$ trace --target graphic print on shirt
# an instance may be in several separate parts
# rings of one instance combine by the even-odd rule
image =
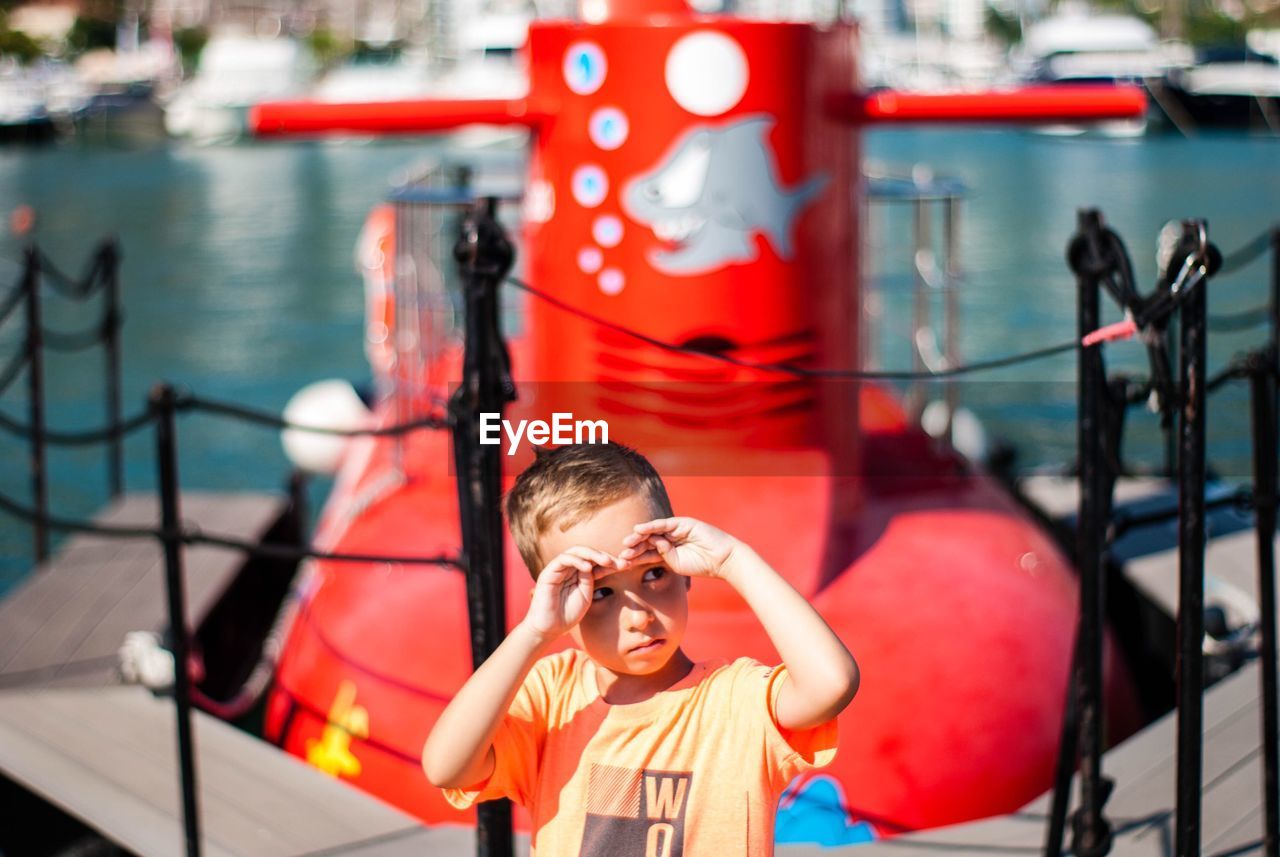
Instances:
[[[634,769],[593,764],[589,770],[586,815],[580,857],[683,857],[685,818],[691,783],[691,773]]]

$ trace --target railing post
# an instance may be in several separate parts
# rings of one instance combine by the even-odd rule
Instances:
[[[172,388],[162,384],[153,389],[150,401],[156,412],[156,447],[160,493],[162,538],[165,564],[169,627],[174,663],[174,691],[185,840],[187,857],[200,857],[200,834],[191,710],[191,693],[189,669],[189,642],[186,615],[176,435],[176,397]]]
[[[1262,718],[1264,821],[1264,854],[1268,857],[1280,857],[1280,717],[1277,712],[1277,644],[1274,541],[1276,536],[1277,500],[1277,417],[1280,412],[1276,386],[1280,378],[1280,227],[1271,232],[1271,291],[1269,311],[1269,346],[1263,363],[1251,375],[1254,415],[1255,516],[1259,556],[1258,596],[1260,609]]]
[[[960,366],[959,345],[959,298],[960,268],[958,258],[960,244],[959,240],[960,198],[956,192],[949,192],[944,201],[945,277],[943,336],[943,351],[947,367]],[[945,384],[944,389],[947,413],[947,422],[944,434],[950,443],[954,441],[953,432],[955,414],[960,402],[960,386],[955,382]]]
[[[121,314],[119,282],[120,252],[118,242],[113,238],[103,244],[100,250],[102,274],[105,278],[105,299],[104,363],[107,425],[117,425],[122,421],[120,331]],[[108,454],[108,489],[112,498],[117,498],[124,492],[124,437],[118,434],[112,438]]]
[[[45,520],[48,514],[47,472],[45,430],[45,412],[43,372],[43,341],[40,296],[40,256],[35,246],[31,245],[25,250],[23,287],[26,294],[26,328],[25,346],[28,356],[28,408],[29,412],[31,477],[33,506],[39,518],[33,523],[34,556],[37,566],[47,558],[49,551],[49,535]]]
[[[1276,408],[1276,382],[1274,345],[1263,352],[1263,360],[1252,367],[1249,375],[1253,424],[1254,497],[1258,558],[1258,590],[1260,617],[1261,654],[1260,687],[1262,704],[1263,790],[1265,812],[1264,853],[1269,857],[1277,857],[1277,817],[1280,812],[1280,792],[1277,788],[1277,670],[1275,596],[1275,557],[1274,546],[1277,513]]]
[[[1179,386],[1180,390],[1178,430],[1179,526],[1179,596],[1177,622],[1176,684],[1177,688],[1177,753],[1175,853],[1180,857],[1197,857],[1200,852],[1203,707],[1204,569],[1205,538],[1205,433],[1206,301],[1207,282],[1201,281],[1183,299],[1180,311]],[[1202,222],[1187,222],[1184,231],[1184,242],[1189,232],[1206,229]]]
[[[928,368],[921,352],[918,338],[921,331],[928,328],[930,319],[929,294],[929,284],[925,276],[924,265],[932,253],[932,241],[930,231],[930,203],[924,199],[917,198],[912,201],[913,215],[913,256],[914,286],[912,318],[912,370],[918,374],[926,372]],[[925,381],[917,379],[911,383],[908,407],[913,419],[919,421],[929,394]]]
[[[465,559],[473,668],[477,668],[491,655],[505,635],[505,576],[501,503],[501,447],[480,444],[479,426],[481,413],[496,413],[500,419],[509,395],[505,345],[501,339],[497,291],[514,258],[514,249],[496,218],[496,200],[478,200],[466,217],[454,253],[463,274],[466,303],[465,334],[462,382],[450,401],[456,473]],[[510,857],[513,853],[511,804],[507,800],[484,802],[478,808],[477,853],[482,857]]]
[[[1080,617],[1076,692],[1079,732],[1081,802],[1073,821],[1072,851],[1081,857],[1106,854],[1110,851],[1111,829],[1101,811],[1107,795],[1101,772],[1102,734],[1102,641],[1105,610],[1105,531],[1108,502],[1105,451],[1102,444],[1105,421],[1106,380],[1101,347],[1081,348],[1078,359],[1079,387],[1078,445],[1080,462],[1077,566],[1080,579]],[[1097,210],[1086,210],[1079,213],[1079,236],[1071,257],[1078,280],[1078,333],[1081,338],[1100,327],[1100,298],[1099,277],[1105,264],[1100,249],[1102,218]]]

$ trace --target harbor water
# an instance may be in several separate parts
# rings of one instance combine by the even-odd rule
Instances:
[[[312,381],[337,377],[363,383],[368,373],[362,349],[363,296],[352,251],[363,218],[397,178],[448,149],[444,143],[417,139],[366,144],[291,142],[202,148],[179,145],[133,150],[72,145],[0,150],[0,212],[29,204],[38,215],[34,238],[63,269],[78,274],[100,237],[118,235],[123,252],[125,412],[141,410],[151,384],[162,379],[206,395],[278,412],[293,393]],[[917,163],[968,185],[959,235],[961,353],[968,361],[1011,354],[1072,339],[1075,329],[1075,284],[1063,258],[1079,207],[1097,206],[1129,245],[1140,284],[1149,289],[1155,278],[1155,235],[1170,218],[1204,217],[1214,242],[1228,253],[1280,219],[1280,152],[1274,139],[1234,135],[1126,140],[1051,137],[1019,130],[879,130],[864,135],[865,162],[873,170],[907,175]],[[1019,449],[1017,468],[1060,467],[1071,460],[1075,442],[1075,360],[1070,354],[966,379],[961,396],[993,437],[1008,439]],[[181,480],[185,488],[228,491],[280,489],[289,468],[275,431],[200,414],[180,421]],[[903,210],[883,210],[871,218],[869,267],[884,293],[885,313],[879,324],[879,363],[886,368],[910,368],[911,221]],[[49,426],[69,430],[102,424],[101,363],[92,351],[86,356],[48,355],[46,380]],[[50,506],[64,517],[88,517],[106,500],[105,459],[100,448],[50,450]],[[1209,425],[1211,466],[1227,478],[1248,476],[1249,427],[1245,389],[1223,389]],[[1265,302],[1269,275],[1266,257],[1237,273],[1211,281],[1210,312],[1223,315]],[[27,527],[4,517],[0,522],[0,593],[31,568],[31,544]],[[25,442],[0,437],[0,491],[26,502],[30,492]],[[128,441],[126,479],[130,490],[153,490],[156,480],[149,432]],[[50,298],[45,302],[48,327],[70,331],[92,324],[99,309]],[[1212,368],[1262,340],[1263,330],[1211,334],[1209,345]],[[1158,464],[1153,420],[1135,415],[1129,450],[1136,464]],[[0,283],[15,286],[24,241],[7,231],[0,239]],[[1110,346],[1108,364],[1145,376],[1146,357],[1139,345]],[[25,384],[21,381],[0,399],[0,410],[25,422]],[[21,325],[15,318],[0,329],[0,362],[20,346]]]

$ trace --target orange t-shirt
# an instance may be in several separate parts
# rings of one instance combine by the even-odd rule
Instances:
[[[670,688],[634,705],[610,705],[601,698],[586,654],[572,649],[539,659],[524,681],[494,738],[495,769],[487,780],[469,789],[445,789],[445,798],[459,809],[490,798],[509,797],[531,810],[533,854],[543,857],[750,857],[773,854],[774,820],[778,796],[798,773],[828,764],[834,758],[838,734],[835,720],[800,733],[781,730],[773,714],[786,667],[771,668],[747,658],[697,663],[687,676]]]

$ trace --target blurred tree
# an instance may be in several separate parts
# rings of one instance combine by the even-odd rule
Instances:
[[[28,65],[45,55],[39,43],[20,31],[6,29],[0,32],[0,56],[7,56],[16,58],[21,65]]]
[[[1245,19],[1235,19],[1211,9],[1194,12],[1188,16],[1184,32],[1186,42],[1198,46],[1243,44],[1249,27]]]
[[[117,26],[115,21],[81,15],[76,19],[66,38],[67,53],[74,56],[82,54],[90,50],[102,48],[114,49],[116,45]]]
[[[321,67],[327,69],[336,65],[352,53],[353,46],[349,40],[339,37],[332,29],[322,26],[316,26],[305,38],[306,44]]]
[[[7,12],[11,4],[0,7],[0,56],[14,57],[21,65],[28,65],[46,54],[43,46],[24,32],[9,29],[8,25]]]
[[[986,33],[1004,45],[1009,46],[1020,42],[1023,34],[1020,20],[1016,15],[1004,13],[988,3],[984,11],[984,22]]]
[[[208,32],[204,27],[196,26],[176,29],[173,33],[173,43],[179,54],[184,74],[190,74],[195,69],[202,51],[209,38]]]

